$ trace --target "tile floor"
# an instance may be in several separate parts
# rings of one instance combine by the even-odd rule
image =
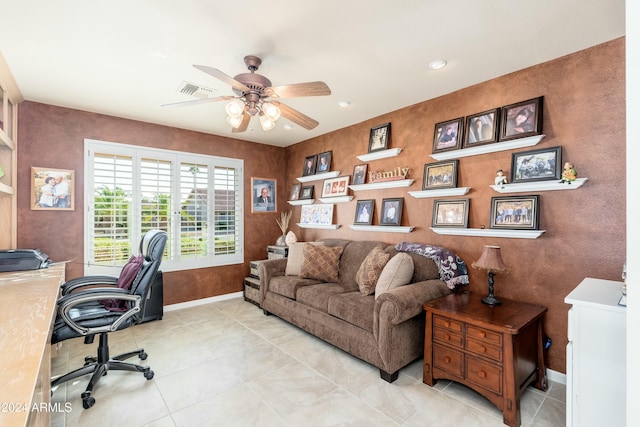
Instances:
[[[112,371],[94,389],[95,407],[83,410],[80,395],[86,386],[88,376],[58,387],[53,393],[52,402],[62,409],[67,401],[71,410],[52,414],[52,426],[192,427],[197,426],[439,426],[503,426],[501,413],[485,399],[470,389],[453,382],[440,381],[432,388],[422,383],[422,359],[401,370],[397,381],[391,384],[381,380],[377,369],[345,353],[274,316],[264,316],[261,310],[239,297],[190,308],[166,312],[163,320],[146,323],[110,335],[111,355],[142,347],[150,356],[141,364],[150,364],[156,375],[149,382],[139,373]],[[552,381],[546,393],[530,387],[521,400],[522,426],[565,426],[565,386]],[[81,365],[85,356],[94,355],[97,344],[84,345],[82,339],[67,340],[52,361],[52,375],[59,375]]]

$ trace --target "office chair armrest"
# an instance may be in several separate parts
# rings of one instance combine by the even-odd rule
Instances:
[[[96,334],[104,332],[112,332],[118,330],[121,324],[141,311],[141,297],[137,295],[131,294],[126,290],[119,288],[91,288],[86,290],[64,296],[58,300],[59,311],[59,315],[67,325],[81,335],[85,335]],[[133,302],[132,307],[123,312],[111,312],[112,315],[118,316],[117,320],[110,324],[97,327],[88,327],[80,325],[75,322],[70,312],[78,305],[93,302],[99,302],[108,299],[113,299]]]
[[[109,286],[113,286],[117,285],[118,277],[108,276],[104,275],[97,275],[93,276],[85,276],[73,279],[70,280],[61,285],[61,292],[63,296],[78,289],[88,286],[105,285]]]

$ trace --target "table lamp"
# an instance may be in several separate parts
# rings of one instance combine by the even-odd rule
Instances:
[[[494,275],[497,273],[504,273],[508,272],[508,269],[503,261],[501,257],[500,246],[485,245],[482,253],[479,259],[472,264],[473,267],[479,269],[487,270],[488,278],[489,293],[486,297],[482,299],[482,302],[489,305],[500,305],[501,303],[494,295]]]

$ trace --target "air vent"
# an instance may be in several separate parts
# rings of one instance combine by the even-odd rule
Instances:
[[[214,96],[216,91],[215,89],[206,87],[185,81],[183,81],[177,91],[182,94],[190,95],[199,98],[208,98]]]

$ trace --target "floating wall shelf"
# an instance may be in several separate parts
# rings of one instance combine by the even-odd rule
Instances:
[[[458,196],[467,194],[471,188],[469,187],[455,187],[457,188],[435,189],[431,190],[415,191],[411,191],[407,192],[413,197],[418,198],[447,197],[448,196]]]
[[[362,161],[369,161],[376,160],[384,158],[397,156],[402,150],[402,148],[394,148],[392,149],[382,150],[357,156],[358,159]]]
[[[331,171],[324,173],[318,174],[305,176],[296,178],[299,182],[303,182],[301,183],[328,179],[337,177],[340,175],[340,171]]]
[[[467,236],[490,237],[513,238],[520,238],[535,239],[541,236],[546,230],[516,230],[494,229],[455,228],[438,227],[431,227],[432,231],[438,234],[448,235]]]
[[[385,232],[406,233],[410,233],[416,227],[410,226],[395,226],[373,225],[357,225],[353,224],[355,225],[350,225],[351,229],[358,231],[372,231]]]
[[[397,180],[377,182],[362,184],[352,185],[348,187],[354,191],[360,191],[391,188],[403,187],[407,187],[411,185],[414,181],[413,179],[405,179],[403,180]]]
[[[304,199],[300,200],[290,200],[287,202],[291,205],[303,205],[312,204],[314,203],[314,199]]]
[[[311,229],[338,229],[340,226],[340,224],[331,224],[327,225],[315,224],[309,224],[297,223],[298,226],[302,228]]]
[[[582,186],[589,178],[579,178],[570,184],[561,182],[557,180],[548,181],[530,182],[506,184],[502,186],[498,185],[489,186],[499,193],[513,193],[522,192],[541,191],[564,190],[574,190]]]
[[[471,156],[490,153],[500,151],[510,150],[537,145],[544,137],[546,135],[537,135],[528,137],[502,142],[483,145],[480,146],[431,154],[431,157],[437,160],[446,160]]]
[[[337,196],[339,197],[335,197],[319,198],[319,200],[323,203],[341,203],[350,202],[353,198],[355,196]]]

